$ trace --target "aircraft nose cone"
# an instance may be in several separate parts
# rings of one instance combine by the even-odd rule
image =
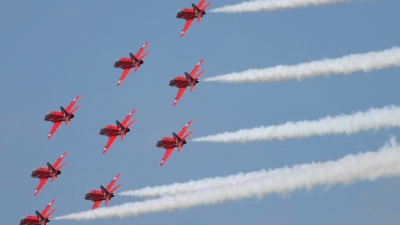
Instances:
[[[126,131],[126,133],[130,132],[130,128],[127,128]]]
[[[57,175],[61,174],[61,171],[59,171],[58,170]]]
[[[74,114],[73,113],[70,117],[71,119],[74,118]]]

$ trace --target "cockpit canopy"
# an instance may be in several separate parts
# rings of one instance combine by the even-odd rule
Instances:
[[[38,169],[36,168],[35,168],[31,171],[36,171]]]

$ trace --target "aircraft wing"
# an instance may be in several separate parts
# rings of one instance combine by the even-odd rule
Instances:
[[[94,201],[94,203],[92,207],[92,210],[97,209],[95,208],[99,208],[98,207],[102,201],[98,200],[99,201]]]
[[[118,174],[117,176],[116,174],[116,178],[115,176],[112,181],[106,186],[106,190],[109,191],[113,185],[114,185],[118,178],[119,178],[120,174]]]
[[[174,101],[173,106],[175,106],[180,98],[184,92],[186,88],[187,87],[180,87]]]
[[[53,134],[59,126],[61,122],[62,121],[57,121],[59,122],[54,122],[52,127],[48,135],[47,139],[49,140]]]
[[[167,148],[160,164],[160,166],[164,166],[163,165],[169,156],[172,152],[174,148],[168,148],[168,150]]]
[[[201,8],[205,1],[206,0],[200,0],[200,1],[197,5],[198,8]]]
[[[201,59],[199,63],[194,67],[190,73],[190,76],[193,77],[194,77],[194,76],[204,60],[205,59]]]
[[[192,120],[190,120],[181,130],[178,134],[178,137],[181,138],[186,131],[190,124],[191,124]]]
[[[125,78],[126,76],[129,72],[131,68],[127,68],[123,69],[123,71],[121,75],[117,84],[117,86],[121,86],[120,85]]]
[[[79,98],[80,96],[79,94],[76,98],[75,96],[75,99],[71,102],[70,103],[65,109],[68,113],[72,108],[73,106]]]
[[[148,44],[149,42],[148,40],[138,51],[135,55],[136,58],[139,58],[142,53]]]
[[[104,149],[103,150],[103,154],[105,154],[108,149],[116,138],[118,136],[110,136],[108,140]]]
[[[187,19],[185,23],[181,33],[180,36],[181,37],[183,37],[186,31],[189,27],[191,24],[193,20],[193,18],[189,19]]]
[[[37,194],[46,182],[48,179],[49,178],[44,178],[40,179],[40,181],[34,193],[34,196],[38,195]]]
[[[55,200],[54,198],[45,208],[41,213],[43,215],[45,215],[51,207]]]
[[[124,119],[121,123],[124,127],[125,125],[130,119],[133,114],[134,114],[135,110],[135,109],[131,111]]]
[[[64,152],[54,163],[52,166],[55,168],[57,168],[58,165],[62,160],[67,153],[68,152]]]

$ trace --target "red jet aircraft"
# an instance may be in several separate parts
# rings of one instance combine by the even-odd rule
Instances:
[[[200,23],[201,18],[206,14],[205,9],[212,3],[210,2],[203,7],[201,6],[204,4],[205,0],[200,0],[200,1],[196,6],[193,2],[192,5],[192,9],[190,8],[185,8],[181,10],[179,10],[176,16],[176,18],[185,19],[186,21],[182,30],[180,37],[184,37],[183,36],[191,24],[194,18],[197,18],[197,22]]]
[[[74,118],[74,114],[73,113],[81,106],[76,107],[75,109],[71,110],[74,105],[79,98],[80,96],[79,94],[68,106],[68,107],[64,109],[62,106],[60,106],[61,112],[55,111],[50,111],[52,112],[46,114],[44,118],[45,121],[50,121],[54,123],[48,135],[47,139],[49,140],[53,134],[59,126],[62,121],[65,121],[65,126],[67,126],[69,121],[73,118]]]
[[[156,147],[162,148],[166,149],[165,153],[160,164],[160,166],[164,166],[163,165],[169,156],[172,152],[174,148],[174,147],[178,147],[178,152],[180,152],[181,147],[185,144],[187,143],[185,139],[194,131],[191,131],[184,136],[183,136],[186,131],[188,127],[191,123],[191,119],[182,129],[177,135],[175,132],[172,132],[173,137],[172,138],[168,137],[164,137],[164,138],[158,140]]]
[[[47,162],[47,167],[49,168],[44,168],[40,167],[32,171],[31,177],[40,179],[40,181],[34,193],[34,196],[38,195],[37,194],[45,183],[46,183],[47,179],[51,177],[52,178],[52,182],[54,182],[55,177],[57,177],[61,173],[60,169],[68,162],[63,163],[60,167],[57,167],[67,153],[68,152],[64,152],[54,163],[53,165]]]
[[[134,72],[137,72],[138,67],[140,67],[140,65],[144,63],[142,59],[146,56],[149,52],[148,52],[141,56],[141,54],[144,50],[147,45],[148,45],[149,41],[147,41],[138,51],[134,56],[131,52],[130,54],[129,52],[130,58],[125,58],[123,57],[119,59],[117,59],[114,65],[115,68],[119,68],[123,69],[123,71],[119,80],[117,84],[117,86],[120,86],[121,83],[124,79],[132,67],[135,67]]]
[[[194,87],[199,81],[198,79],[202,74],[205,70],[201,71],[199,74],[195,75],[195,74],[201,65],[203,61],[203,58],[193,69],[190,73],[184,72],[185,73],[185,77],[177,76],[171,79],[169,85],[170,86],[174,86],[178,88],[180,88],[179,89],[174,101],[173,106],[175,106],[182,95],[186,89],[186,87],[190,86],[190,91],[192,91]]]
[[[106,188],[104,188],[101,184],[100,186],[101,190],[96,190],[88,191],[85,196],[85,200],[90,200],[94,202],[93,207],[92,205],[92,210],[96,209],[100,204],[103,201],[101,200],[106,200],[105,205],[107,205],[109,200],[114,196],[113,192],[118,188],[119,188],[121,184],[117,185],[115,188],[111,189],[114,184],[119,177],[121,175],[119,174],[115,177],[114,177],[112,181],[108,184]]]
[[[34,211],[36,212],[36,216],[29,215],[21,219],[20,224],[21,225],[44,225],[50,221],[49,218],[49,217],[55,210],[56,209],[52,210],[49,214],[46,214],[51,207],[55,200],[54,198],[44,209],[40,214],[38,211]]]
[[[125,127],[125,125],[129,120],[134,113],[135,109],[129,113],[121,123],[117,120],[116,121],[116,126],[110,125],[109,125],[102,127],[99,133],[101,135],[105,135],[109,137],[109,138],[104,149],[103,148],[103,153],[104,155],[113,142],[118,135],[121,135],[121,140],[123,140],[124,136],[125,135],[130,131],[129,126],[131,126],[136,120],[136,119],[131,122],[127,125]]]

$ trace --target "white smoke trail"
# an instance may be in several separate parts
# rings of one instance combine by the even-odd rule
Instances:
[[[244,182],[250,180],[260,178],[267,173],[264,169],[259,171],[251,172],[245,174],[241,173],[224,177],[205,178],[205,179],[183,183],[176,183],[169,185],[165,185],[152,187],[148,187],[136,190],[126,191],[120,193],[119,195],[140,197],[151,198],[159,197],[163,195],[176,195],[182,193],[199,191],[199,190],[216,187],[228,185],[233,185]]]
[[[374,180],[380,177],[400,176],[400,149],[393,136],[387,144],[377,152],[372,152],[360,153],[356,155],[349,155],[336,161],[331,161],[298,165],[268,171],[262,178],[250,180],[234,185],[229,185],[204,189],[200,191],[181,194],[174,196],[164,196],[160,198],[148,200],[141,202],[126,203],[122,205],[97,209],[55,217],[56,220],[68,219],[75,220],[84,220],[119,217],[137,216],[141,214],[165,211],[169,211],[197,206],[222,203],[228,200],[236,200],[254,197],[261,198],[265,195],[274,193],[287,194],[298,189],[306,188],[309,190],[318,185],[332,185],[340,183],[347,184],[360,180]]]
[[[371,129],[377,130],[381,128],[400,127],[400,108],[392,105],[379,109],[372,108],[364,112],[359,111],[351,115],[341,115],[334,117],[327,116],[318,120],[310,121],[289,122],[279,125],[263,126],[256,128],[248,129],[244,129],[234,132],[227,132],[193,139],[193,141],[214,142],[223,142],[227,143],[234,142],[245,142],[277,139],[282,140],[292,138],[302,138],[316,135],[341,134],[345,134],[350,135],[362,131],[373,130]]]
[[[290,79],[296,79],[300,81],[307,78],[311,78],[323,75],[328,76],[335,74],[350,74],[359,71],[369,72],[372,70],[376,70],[396,66],[396,67],[400,66],[400,47],[393,47],[393,48],[382,51],[363,53],[365,54],[353,54],[334,59],[326,59],[293,65],[280,65],[273,67],[262,69],[250,69],[246,71],[221,75],[204,79],[204,81],[214,81],[234,83],[253,82],[269,82],[282,81]]]
[[[335,3],[340,2],[352,1],[350,0],[257,0],[255,1],[248,1],[233,5],[229,5],[211,10],[210,12],[229,13],[257,12],[262,11],[271,11],[294,8],[311,6],[312,5],[322,5]]]

